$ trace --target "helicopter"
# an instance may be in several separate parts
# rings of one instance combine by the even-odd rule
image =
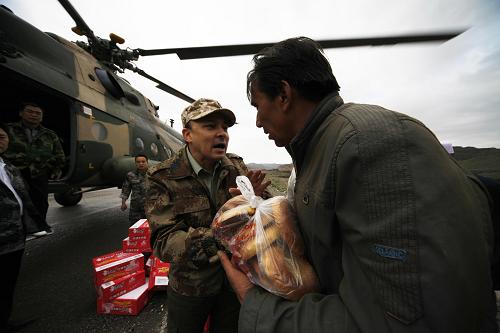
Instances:
[[[96,36],[91,29],[68,0],[57,0],[76,23],[71,31],[87,38],[87,42],[71,42],[53,33],[43,32],[14,14],[11,10],[4,6],[0,6],[0,74],[2,109],[0,113],[0,122],[18,121],[19,104],[26,101],[37,102],[45,111],[43,124],[57,133],[61,140],[67,159],[62,178],[49,182],[49,192],[54,194],[55,201],[63,206],[74,206],[82,199],[83,193],[113,187],[120,187],[127,172],[135,169],[134,158],[137,154],[145,154],[153,164],[168,158],[184,144],[182,135],[167,124],[160,120],[157,106],[118,74],[128,70],[156,83],[156,87],[191,104],[195,99],[179,91],[142,70],[133,63],[141,57],[169,54],[176,54],[182,60],[255,54],[262,49],[275,43],[246,44],[156,49],[124,49],[119,47],[125,40],[112,32],[107,39]],[[360,46],[445,41],[457,36],[464,31],[449,31],[445,32],[365,38],[316,40],[324,49]]]

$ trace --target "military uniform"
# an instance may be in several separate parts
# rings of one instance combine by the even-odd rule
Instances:
[[[129,221],[131,225],[138,221],[140,219],[146,218],[144,208],[145,197],[146,193],[145,188],[145,173],[136,170],[128,173],[127,174],[122,186],[122,191],[120,196],[123,200],[127,200],[130,195],[131,197],[130,202],[129,217]]]
[[[29,194],[43,221],[45,221],[48,208],[48,180],[49,176],[60,173],[65,163],[65,155],[60,142],[59,138],[55,132],[40,125],[36,128],[32,130],[25,126],[20,122],[7,124],[8,133],[10,140],[9,148],[4,153],[3,157],[18,168],[29,187]]]
[[[189,161],[187,148],[185,146],[172,158],[154,166],[148,170],[146,184],[147,191],[145,207],[152,233],[151,241],[154,252],[160,259],[171,263],[169,277],[169,303],[173,292],[177,303],[169,305],[169,313],[182,309],[181,301],[189,302],[195,299],[204,300],[204,305],[188,303],[190,311],[200,313],[199,318],[203,318],[203,310],[206,316],[210,312],[209,305],[213,298],[224,294],[224,300],[228,303],[226,308],[233,313],[227,315],[228,321],[233,317],[237,321],[239,304],[227,281],[223,268],[218,261],[199,268],[191,256],[187,245],[193,240],[211,232],[210,227],[213,218],[220,207],[231,197],[227,189],[236,187],[235,180],[236,176],[246,174],[248,170],[241,157],[228,153],[219,163],[214,179],[211,196],[206,185],[198,178]]]

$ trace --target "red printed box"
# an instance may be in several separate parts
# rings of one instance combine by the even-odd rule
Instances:
[[[123,295],[139,287],[145,283],[145,270],[140,270],[138,271],[124,276],[115,280],[104,283],[100,285],[97,291],[99,297],[106,301],[114,299]]]
[[[170,263],[166,263],[161,261],[158,257],[152,257],[152,261],[150,274],[149,281],[149,290],[164,290],[168,286],[169,280],[168,276],[170,267]]]
[[[144,255],[141,253],[128,253],[121,251],[110,253],[93,259],[94,274],[96,287],[104,283],[108,282],[137,271],[144,269]]]
[[[149,239],[135,240],[129,237],[126,237],[122,242],[122,248],[124,252],[152,252],[150,245]]]
[[[150,231],[149,224],[147,220],[148,219],[140,219],[130,227],[129,228],[128,233],[129,237],[145,236],[149,237],[150,235]]]
[[[115,299],[106,301],[101,298],[97,298],[97,312],[103,314],[133,315],[136,315],[142,310],[149,300],[149,296],[148,285],[147,280],[146,283],[139,287]]]

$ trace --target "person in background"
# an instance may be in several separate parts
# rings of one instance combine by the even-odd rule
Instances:
[[[10,138],[10,144],[8,149],[4,154],[4,158],[18,168],[28,186],[30,196],[42,219],[41,231],[33,236],[41,236],[52,233],[52,229],[49,225],[46,220],[47,211],[49,206],[48,201],[48,179],[60,179],[65,163],[65,155],[59,138],[55,132],[41,125],[43,119],[44,111],[39,105],[31,102],[27,102],[22,104],[19,114],[21,118],[19,122],[7,124],[7,131]]]
[[[182,112],[183,135],[186,145],[171,158],[150,168],[147,173],[146,215],[151,229],[151,242],[154,254],[163,261],[170,262],[170,267],[167,305],[168,309],[167,328],[169,333],[201,333],[210,314],[210,333],[236,333],[240,305],[225,276],[224,271],[217,259],[217,249],[221,247],[216,243],[210,228],[213,219],[218,210],[231,196],[229,189],[236,187],[235,178],[239,175],[247,175],[251,181],[256,195],[264,195],[264,190],[271,182],[264,182],[264,174],[259,171],[249,172],[241,157],[226,152],[229,141],[228,129],[236,123],[236,117],[232,111],[223,107],[215,100],[202,98],[194,102]]]
[[[129,196],[131,196],[130,202],[129,219],[130,226],[132,225],[140,219],[146,218],[144,207],[145,197],[146,193],[145,188],[145,177],[148,167],[148,159],[146,155],[138,154],[135,159],[136,170],[128,172],[122,186],[121,197],[122,201],[121,208],[122,211],[127,209],[127,205],[126,202]]]
[[[285,147],[292,158],[296,173],[294,203],[298,225],[304,241],[306,257],[316,272],[320,282],[320,293],[305,294],[298,302],[286,300],[252,284],[244,273],[237,269],[222,251],[218,253],[228,277],[240,301],[239,332],[316,332],[375,332],[379,333],[442,332],[466,333],[475,332],[497,332],[495,297],[490,274],[490,257],[493,246],[492,228],[486,189],[473,174],[463,168],[450,157],[432,132],[416,119],[375,105],[344,103],[339,94],[339,86],[329,63],[318,44],[309,38],[299,37],[283,41],[254,55],[254,67],[247,76],[247,91],[251,104],[257,109],[256,124],[279,147]]]
[[[6,126],[0,123],[0,242],[0,266],[2,270],[0,282],[0,332],[5,332],[14,331],[28,324],[28,322],[14,324],[8,322],[12,311],[14,293],[25,247],[26,234],[29,232],[33,233],[39,231],[38,227],[40,218],[39,214],[33,205],[30,198],[21,175],[17,168],[4,159],[3,156],[9,145],[9,139]]]

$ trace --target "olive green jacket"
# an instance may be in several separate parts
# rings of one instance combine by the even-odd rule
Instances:
[[[490,256],[492,248],[492,230],[487,194],[476,178],[462,168],[450,157],[430,130],[414,118],[371,105],[345,104],[336,93],[321,102],[305,127],[287,148],[292,156],[297,173],[294,202],[308,257],[319,277],[322,292],[307,295],[297,302],[287,301],[255,287],[246,295],[240,312],[239,332],[316,332],[375,332],[379,333],[434,332],[464,333],[479,332],[496,332],[496,309],[490,274]]]
[[[213,218],[218,210],[231,197],[227,189],[236,187],[235,178],[239,175],[246,175],[248,170],[241,157],[233,154],[228,154],[222,159],[214,200],[211,200],[208,189],[196,176],[189,163],[184,147],[173,157],[150,168],[147,173],[145,210],[151,229],[151,242],[154,254],[164,261],[170,262],[169,285],[178,293],[189,296],[208,296],[218,294],[224,286],[229,288],[223,269],[218,261],[207,266],[199,269],[191,261],[186,252],[186,240],[194,231],[204,233],[209,232]]]

